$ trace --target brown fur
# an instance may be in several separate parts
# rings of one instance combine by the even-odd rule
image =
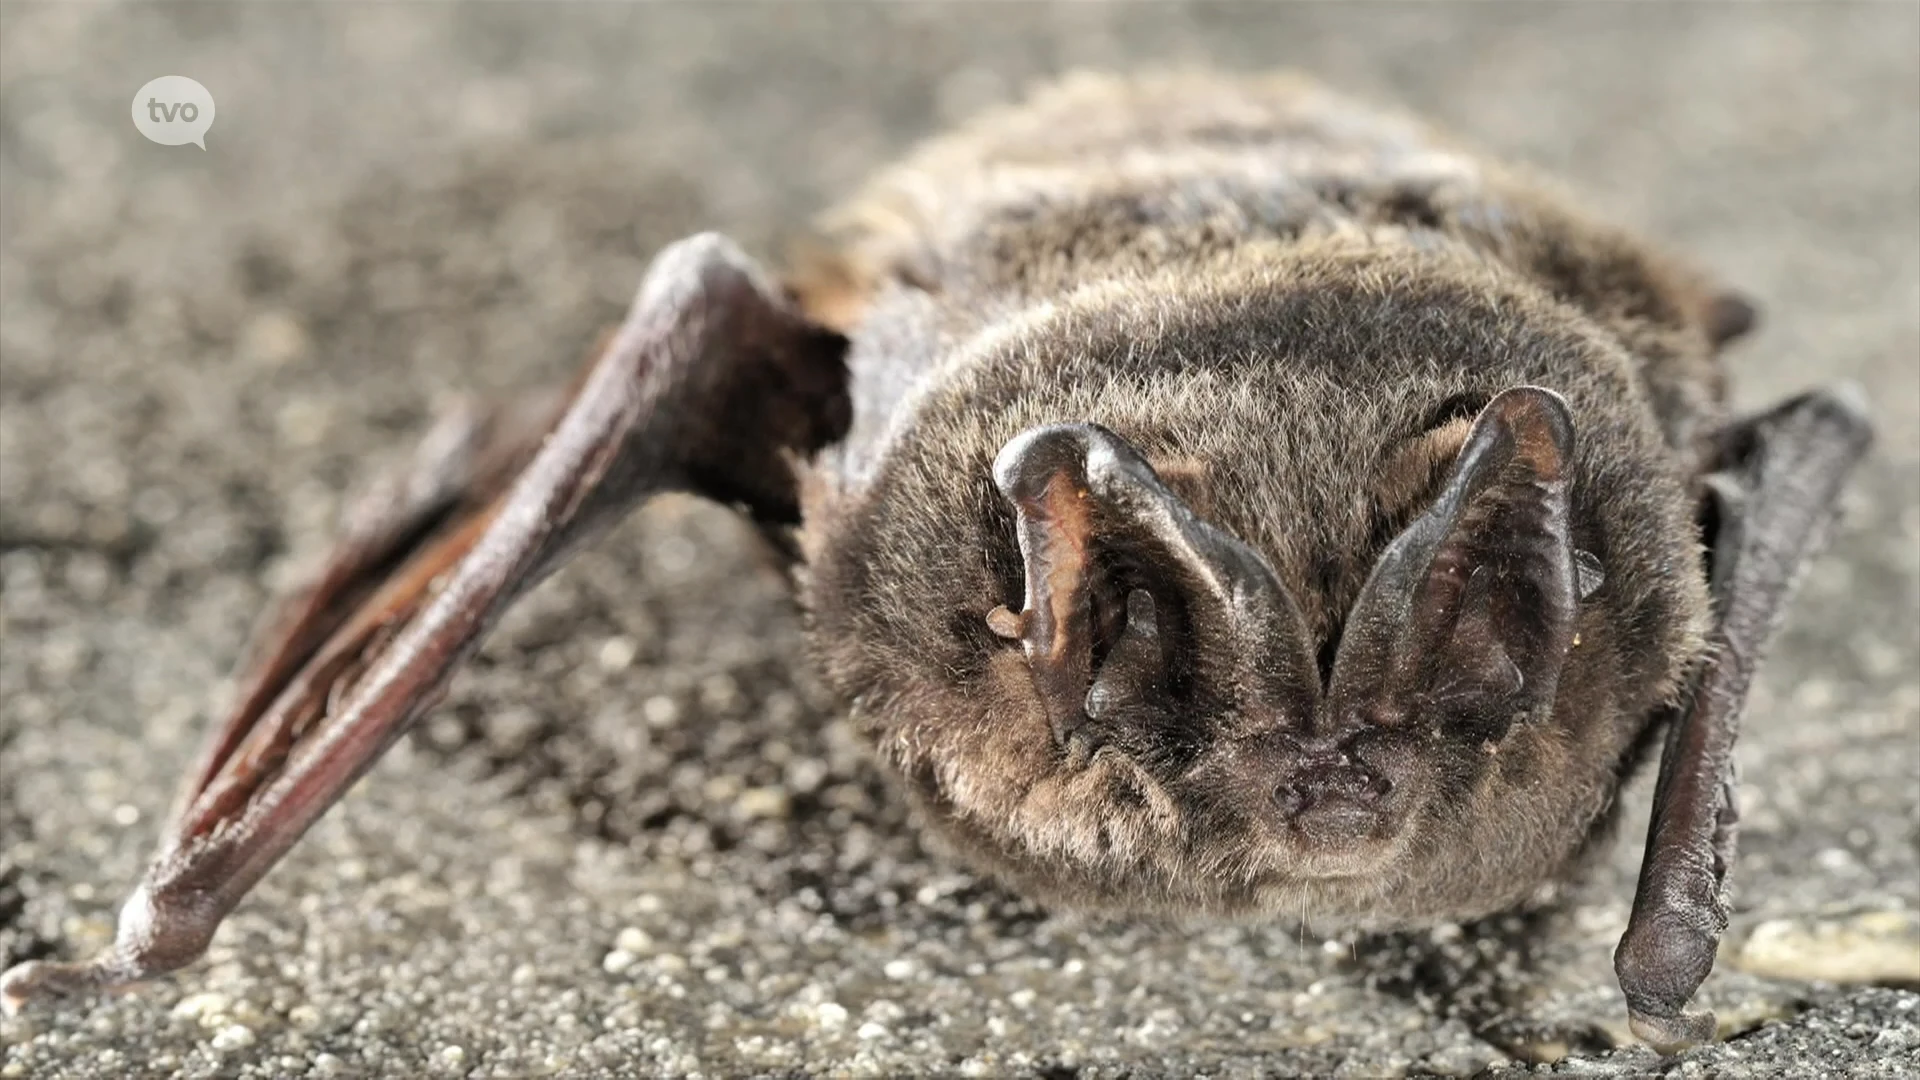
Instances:
[[[806,475],[801,583],[817,650],[885,762],[897,771],[932,826],[975,862],[1050,901],[1096,910],[1331,918],[1380,923],[1475,915],[1510,905],[1567,868],[1600,821],[1652,711],[1673,697],[1700,655],[1708,605],[1693,520],[1702,433],[1718,420],[1723,386],[1714,352],[1730,323],[1726,299],[1694,272],[1579,214],[1541,183],[1467,153],[1414,121],[1357,105],[1304,80],[1079,76],[930,144],[823,222],[824,245],[798,265],[789,286],[807,310],[852,338],[853,430]],[[1260,552],[1298,606],[1312,645],[1331,648],[1380,551],[1434,497],[1479,402],[1521,383],[1557,390],[1574,415],[1573,537],[1604,564],[1607,585],[1579,608],[1578,636],[1550,715],[1493,743],[1433,748],[1419,808],[1401,831],[1362,851],[1307,851],[1278,841],[1241,802],[1263,798],[1258,762],[1222,743],[1181,775],[1109,748],[1076,758],[1056,744],[1020,649],[987,627],[989,611],[1022,605],[1021,552],[989,471],[1000,446],[1035,424],[1097,421],[1137,446],[1197,512]]]

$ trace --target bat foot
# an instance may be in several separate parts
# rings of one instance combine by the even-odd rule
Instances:
[[[1717,1030],[1716,1018],[1711,1011],[1681,1012],[1671,1016],[1660,1016],[1630,1009],[1629,1022],[1632,1033],[1662,1055],[1672,1055],[1712,1040]]]

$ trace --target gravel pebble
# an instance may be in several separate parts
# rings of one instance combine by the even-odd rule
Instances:
[[[1920,985],[1920,912],[1905,910],[1881,910],[1837,916],[1775,919],[1756,925],[1732,961],[1745,971],[1770,978],[1818,980],[1840,983],[1896,982]]]

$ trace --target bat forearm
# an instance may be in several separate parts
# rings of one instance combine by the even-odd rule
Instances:
[[[1718,624],[1709,640],[1710,654],[1685,706],[1675,713],[1663,756],[1634,913],[1614,959],[1636,1033],[1657,1047],[1677,1047],[1710,1039],[1714,1029],[1712,1013],[1688,1013],[1685,1008],[1710,971],[1728,917],[1724,888],[1734,855],[1737,815],[1733,750],[1754,672],[1775,631],[1795,582],[1820,545],[1846,478],[1870,444],[1871,432],[1863,411],[1846,390],[1811,393],[1741,425],[1728,436],[1731,461],[1708,481],[1720,523],[1712,545],[1710,570]]]

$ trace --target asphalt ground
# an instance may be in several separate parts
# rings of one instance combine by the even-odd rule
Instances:
[[[1072,67],[1301,67],[1355,93],[1420,109],[1488,149],[1556,172],[1605,213],[1694,256],[1761,301],[1766,321],[1735,362],[1738,399],[1751,407],[1843,377],[1868,388],[1882,434],[1828,555],[1809,576],[1752,701],[1742,745],[1745,813],[1733,928],[1701,1002],[1718,1010],[1729,1040],[1670,1060],[1629,1044],[1608,957],[1628,914],[1650,776],[1626,793],[1633,808],[1608,860],[1543,913],[1415,934],[1320,941],[1289,927],[1191,928],[1082,922],[1044,912],[927,849],[807,667],[786,589],[738,520],[687,499],[658,501],[522,603],[435,714],[323,821],[225,926],[205,963],[128,995],[0,1020],[0,1077],[681,1074],[1255,1075],[1515,1072],[1901,1076],[1920,1047],[1920,968],[1920,10],[1913,4],[1432,6],[625,5],[566,3],[120,6],[0,3],[0,962],[91,952],[141,869],[248,627],[271,593],[322,551],[343,494],[406,451],[441,402],[561,378],[625,304],[649,253],[677,236],[715,227],[769,256],[812,214],[926,133]],[[206,150],[148,144],[128,121],[133,91],[162,73],[198,78],[219,102]]]

